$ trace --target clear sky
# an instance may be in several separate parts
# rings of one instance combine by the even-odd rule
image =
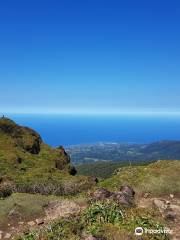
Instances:
[[[0,112],[53,112],[93,113],[146,112],[171,112],[180,110],[180,1],[170,0],[78,0],[15,0],[1,0],[0,5]]]

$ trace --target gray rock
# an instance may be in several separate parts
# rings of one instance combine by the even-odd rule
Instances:
[[[112,193],[106,189],[104,188],[103,188],[96,190],[91,196],[91,200],[96,201],[100,200],[104,200],[109,199],[112,195]]]
[[[164,216],[165,219],[171,221],[175,221],[176,217],[176,213],[171,210],[167,210],[169,211],[165,211]]]
[[[125,186],[121,186],[120,191],[124,194],[129,196],[134,197],[135,193],[135,191],[133,190],[134,189],[127,185]]]
[[[119,191],[111,192],[104,188],[99,189],[95,191],[95,192],[91,194],[90,199],[93,201],[102,201],[110,199],[118,203],[118,204],[122,204],[128,206],[132,206],[134,203],[134,197],[135,193],[133,189],[131,187],[127,186],[122,186]]]
[[[112,195],[113,200],[117,202],[119,204],[125,205],[128,206],[132,206],[134,203],[134,199],[135,191],[129,186],[122,186],[119,191],[114,192]]]
[[[85,206],[81,206],[77,203],[74,201],[66,200],[62,200],[60,201],[52,201],[47,204],[44,208],[44,209],[46,216],[45,220],[53,220],[62,217],[67,217],[73,214],[77,214],[78,213],[85,208]]]
[[[177,205],[173,205],[168,201],[163,200],[165,199],[154,199],[153,204],[154,202],[154,205],[159,211],[164,218],[165,220],[174,221],[175,221],[175,220],[180,218],[180,207]]]
[[[112,196],[113,200],[117,202],[117,203],[121,205],[132,206],[134,203],[134,198],[131,196],[127,195],[122,192],[114,192]]]

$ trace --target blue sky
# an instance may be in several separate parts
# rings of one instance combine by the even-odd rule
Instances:
[[[19,0],[0,1],[0,112],[37,113],[116,113],[127,112],[135,113],[144,112],[164,112],[168,113],[180,111],[180,6],[180,1],[142,0],[129,0],[125,1],[117,0],[88,0],[84,1],[56,0],[33,0],[29,1]]]

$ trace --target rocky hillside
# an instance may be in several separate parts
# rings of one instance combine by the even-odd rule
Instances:
[[[6,118],[0,118],[0,155],[2,168],[1,169],[1,175],[9,175],[17,173],[23,173],[31,171],[44,165],[50,172],[57,169],[62,171],[67,169],[71,174],[70,159],[65,150],[61,147],[54,149],[45,144],[42,140],[39,134],[33,130],[27,127],[23,127],[18,125],[10,119]],[[14,172],[10,172],[8,168],[3,169],[3,164],[7,165]]]
[[[53,148],[44,143],[38,133],[27,127],[20,126],[11,120],[4,117],[0,119],[0,196],[4,196],[9,194],[12,192],[19,192],[38,193],[45,194],[54,193],[58,195],[73,193],[80,190],[79,183],[82,177],[71,177],[76,174],[76,169],[70,164],[70,158],[63,147]],[[66,185],[68,181],[69,186],[68,191]],[[88,182],[88,178],[84,178],[84,181]]]
[[[22,151],[26,151],[33,154],[39,154],[42,141],[40,135],[33,130],[27,127],[23,127],[16,124],[16,123],[9,119],[4,117],[0,119],[0,133],[1,141],[3,141],[3,138],[9,140],[9,142],[5,142],[11,145],[11,147],[18,148],[22,150]],[[3,147],[1,147],[2,149],[3,151]]]
[[[49,202],[44,207],[44,217],[40,219],[35,219],[31,222],[30,233],[19,237],[20,240],[56,239],[67,240],[158,240],[180,240],[180,226],[179,222],[180,218],[180,179],[179,175],[180,165],[180,161],[168,161],[164,160],[145,166],[140,166],[122,167],[110,178],[99,182],[96,187],[92,188],[83,196],[76,198],[61,199]],[[134,231],[138,226],[140,228],[142,235],[136,236]]]
[[[152,163],[148,165],[122,166],[116,170],[112,176],[103,180],[91,177],[80,176],[74,176],[77,170],[70,164],[70,158],[63,147],[53,148],[45,144],[38,133],[31,129],[20,126],[11,120],[6,118],[0,118],[0,239],[29,240],[141,240],[179,240],[180,218],[180,161],[170,161],[165,160]],[[140,226],[144,231],[143,235],[135,236],[135,229]],[[152,230],[160,233],[153,234],[149,232],[145,233],[147,229]],[[168,229],[169,233],[163,232]]]

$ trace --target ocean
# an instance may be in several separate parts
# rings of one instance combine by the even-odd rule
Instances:
[[[76,115],[78,116],[62,115],[50,115],[12,114],[7,115],[16,122],[21,125],[27,126],[32,128],[39,132],[43,140],[44,141],[52,146],[57,146],[61,145],[66,146],[82,144],[90,144],[103,142],[134,143],[148,143],[161,140],[180,140],[180,116],[132,116],[128,115],[118,116],[84,116]]]

